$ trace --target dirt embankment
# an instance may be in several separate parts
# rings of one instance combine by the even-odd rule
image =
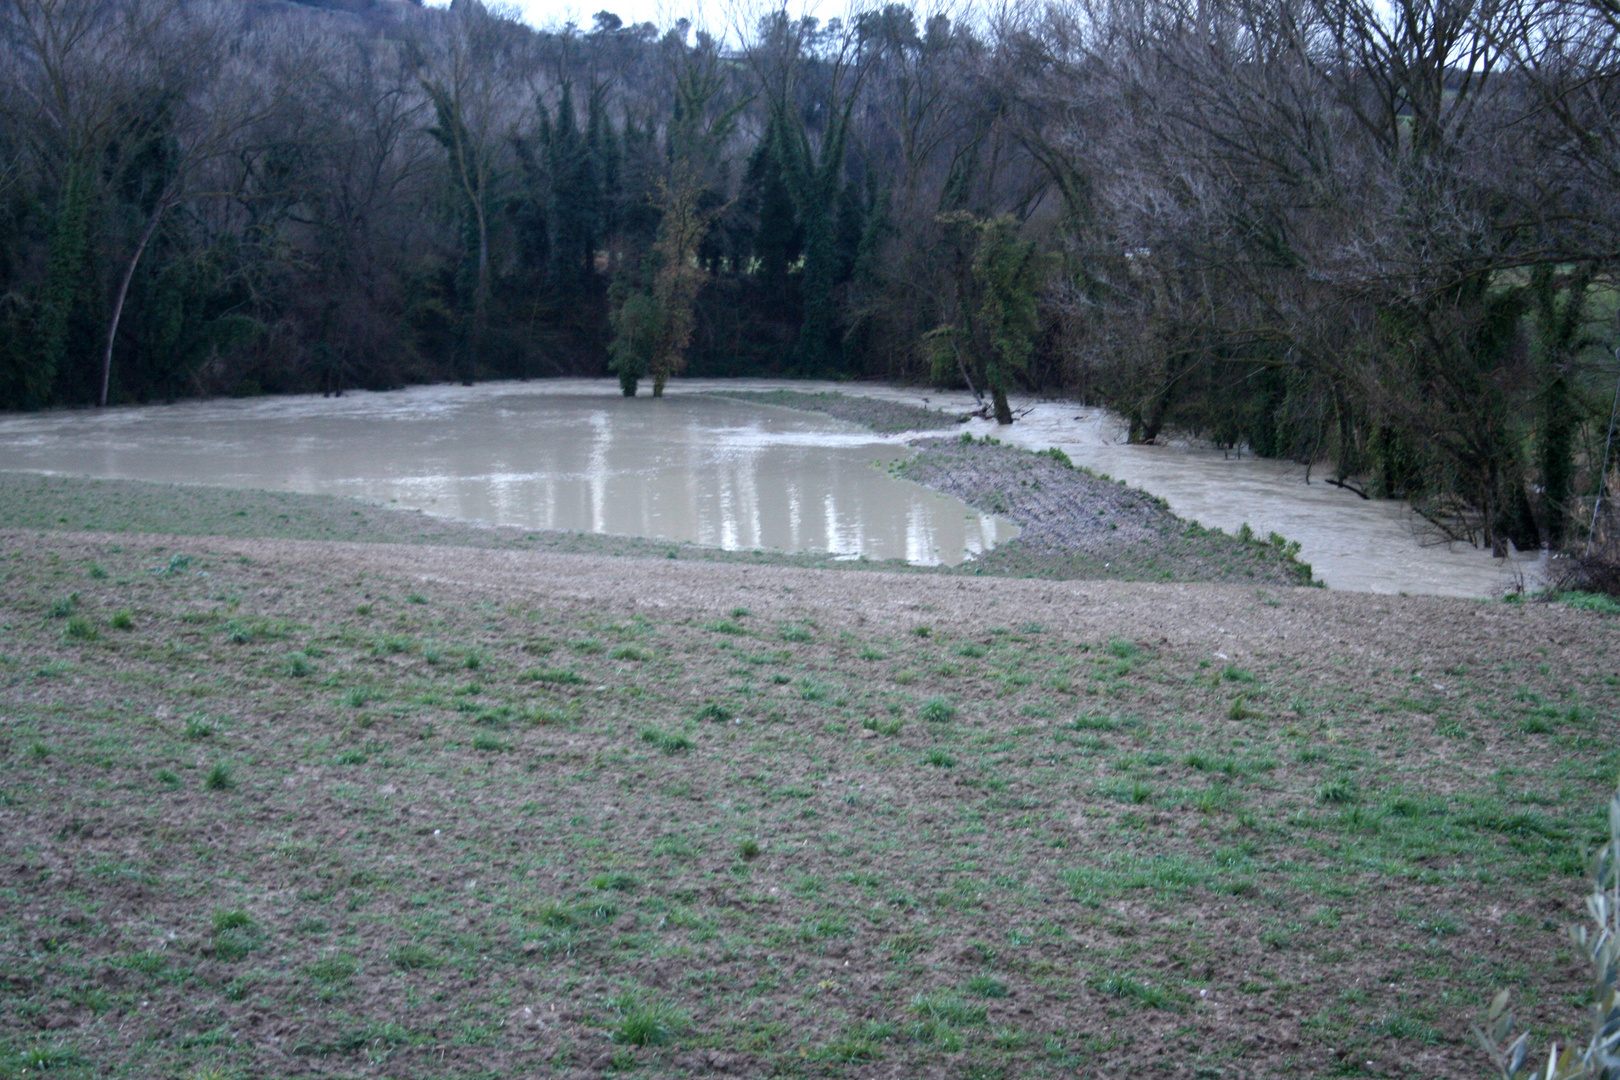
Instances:
[[[895,474],[957,498],[978,510],[1001,515],[1022,527],[1021,536],[950,571],[965,574],[1066,579],[1108,579],[1164,581],[1228,581],[1297,586],[1311,582],[1311,568],[1294,560],[1285,545],[1228,536],[1178,518],[1157,498],[1075,467],[1059,453],[1035,453],[985,440],[922,437],[909,441],[917,455],[895,467]],[[839,394],[776,391],[723,393],[718,396],[821,413],[886,434],[936,431],[957,426],[957,416],[892,401]]]

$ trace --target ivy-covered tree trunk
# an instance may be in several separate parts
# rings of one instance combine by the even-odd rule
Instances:
[[[1561,546],[1566,536],[1574,490],[1574,448],[1576,432],[1582,419],[1571,384],[1570,370],[1574,354],[1581,348],[1580,330],[1586,311],[1586,300],[1593,278],[1592,270],[1583,268],[1561,283],[1553,267],[1545,265],[1532,271],[1530,287],[1541,379],[1535,452],[1541,483],[1540,523],[1544,546],[1555,549]]]
[[[1037,295],[1045,279],[1047,263],[1033,241],[1020,240],[1018,222],[1007,214],[983,222],[962,211],[939,217],[957,259],[956,320],[931,331],[926,340],[935,353],[937,370],[948,347],[962,364],[970,387],[975,384],[970,371],[979,374],[979,383],[990,396],[994,418],[1001,425],[1015,422],[1007,395],[1015,379],[1026,371],[1039,327]]]
[[[41,292],[36,330],[37,347],[34,360],[23,376],[23,405],[35,409],[48,404],[57,374],[66,360],[74,316],[82,293],[88,240],[91,185],[89,170],[75,162],[67,171],[59,198],[57,217],[52,231],[45,278]]]
[[[472,311],[470,321],[464,326],[455,367],[463,382],[470,383],[474,366],[482,352],[488,313],[491,273],[488,201],[492,165],[488,148],[478,144],[464,118],[462,104],[448,88],[441,84],[424,82],[423,86],[434,106],[437,124],[427,131],[446,150],[452,187],[461,203],[473,261]]]

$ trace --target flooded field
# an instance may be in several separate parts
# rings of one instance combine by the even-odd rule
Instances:
[[[953,564],[1017,535],[1017,527],[872,467],[905,456],[907,435],[878,436],[826,417],[705,396],[705,391],[829,390],[963,413],[974,404],[967,394],[865,384],[738,380],[678,380],[663,401],[622,399],[608,380],[570,379],[350,394],[340,399],[290,397],[0,418],[0,469],[339,494],[481,522],[684,540],[732,549],[767,548]],[[1481,597],[1498,594],[1522,576],[1533,585],[1540,569],[1533,555],[1502,561],[1468,545],[1444,544],[1397,501],[1370,500],[1306,477],[1303,467],[1184,444],[1126,446],[1121,422],[1106,411],[1060,402],[1014,401],[1024,412],[1011,428],[975,419],[959,429],[1035,450],[1058,446],[1075,462],[1158,495],[1180,516],[1234,533],[1245,523],[1262,536],[1274,531],[1301,544],[1301,556],[1330,587],[1343,590]]]
[[[909,453],[903,445],[825,417],[689,394],[627,400],[604,380],[423,387],[392,393],[353,393],[342,398],[286,397],[0,418],[0,469],[343,495],[486,523],[682,540],[735,550],[761,548],[951,565],[1017,535],[1016,526],[917,485],[893,478],[880,467]]]
[[[1023,415],[1009,428],[976,419],[961,429],[1036,451],[1058,446],[1075,462],[1163,498],[1176,515],[1233,533],[1246,523],[1262,537],[1273,531],[1301,544],[1301,557],[1330,588],[1355,591],[1478,597],[1495,595],[1514,586],[1520,575],[1533,587],[1545,569],[1534,552],[1503,560],[1465,544],[1446,544],[1401,501],[1369,500],[1322,482],[1320,468],[1308,485],[1303,466],[1224,452],[1189,443],[1148,446],[1126,444],[1123,421],[1106,410],[1059,402],[1014,400]],[[865,394],[904,403],[964,412],[975,406],[970,395],[864,384],[800,384],[800,389]],[[760,381],[761,389],[781,385]]]

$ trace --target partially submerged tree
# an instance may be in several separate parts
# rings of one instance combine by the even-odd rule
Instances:
[[[721,100],[727,81],[716,41],[700,33],[696,49],[680,51],[674,76],[674,104],[667,137],[669,175],[659,186],[660,218],[650,260],[653,270],[650,293],[630,289],[614,317],[615,338],[609,349],[627,395],[634,395],[633,383],[625,384],[626,371],[635,371],[642,356],[653,381],[653,397],[661,397],[669,379],[683,369],[694,328],[697,299],[708,276],[698,255],[725,203],[719,188],[720,151],[735,129],[740,112],[750,103],[746,97],[724,105]],[[649,356],[644,342],[653,342]],[[627,316],[623,306],[633,306]]]
[[[956,267],[956,318],[925,335],[933,359],[936,381],[944,381],[953,367],[977,395],[981,386],[990,395],[993,415],[998,424],[1012,424],[1013,417],[1007,395],[1026,372],[1040,325],[1037,297],[1044,284],[1049,261],[1033,240],[1021,239],[1019,223],[1008,214],[983,221],[961,211],[940,217]]]
[[[633,291],[614,307],[611,315],[613,335],[609,345],[609,367],[618,379],[624,397],[636,397],[639,380],[650,372],[665,335],[661,307],[648,292]]]

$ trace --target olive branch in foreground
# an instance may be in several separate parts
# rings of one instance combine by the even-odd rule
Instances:
[[[1572,1044],[1561,1049],[1555,1041],[1549,1048],[1545,1065],[1526,1066],[1530,1050],[1528,1029],[1512,1038],[1515,1016],[1508,1008],[1511,991],[1504,989],[1495,996],[1486,1014],[1485,1025],[1472,1025],[1473,1032],[1503,1080],[1620,1080],[1620,963],[1620,789],[1609,800],[1609,840],[1596,854],[1593,865],[1593,889],[1586,902],[1592,925],[1571,926],[1568,933],[1590,962],[1594,981],[1590,1018],[1591,1028],[1586,1046],[1579,1048]]]

